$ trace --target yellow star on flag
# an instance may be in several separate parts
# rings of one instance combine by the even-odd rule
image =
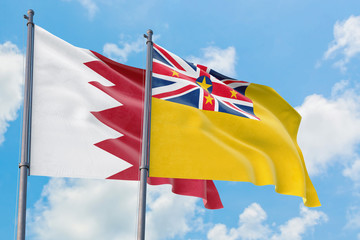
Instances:
[[[175,70],[172,70],[172,76],[176,76],[179,77],[178,71],[177,73]]]
[[[204,104],[210,103],[212,106],[212,102],[213,98],[209,95],[204,97],[206,98],[206,103]]]
[[[230,90],[231,94],[231,99],[233,97],[237,98],[236,95],[237,97],[237,92],[233,89],[234,90]]]
[[[209,88],[213,85],[209,84],[206,83],[206,78],[205,75],[202,82],[197,82],[200,87],[201,85],[201,89],[202,88],[208,92],[209,92],[208,89]]]

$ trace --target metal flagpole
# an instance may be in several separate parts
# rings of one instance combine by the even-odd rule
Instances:
[[[140,185],[139,202],[138,225],[137,240],[145,240],[145,229],[146,207],[146,198],[147,180],[149,168],[150,137],[151,106],[152,88],[151,84],[152,76],[152,58],[153,44],[152,39],[153,31],[148,29],[146,36],[144,33],[144,37],[147,38],[147,56],[146,67],[145,90],[143,128],[142,155],[140,169]]]
[[[28,20],[27,25],[28,30],[27,37],[26,65],[25,72],[24,104],[23,109],[23,119],[22,140],[21,157],[21,161],[19,165],[20,171],[19,191],[18,212],[17,236],[17,240],[25,240],[26,213],[27,181],[28,172],[29,168],[30,150],[31,121],[31,110],[32,92],[33,70],[34,36],[34,26],[33,19],[34,11],[30,9],[28,12],[28,16],[24,15],[24,18]]]

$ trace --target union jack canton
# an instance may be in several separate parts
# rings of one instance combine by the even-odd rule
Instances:
[[[254,113],[252,100],[245,96],[245,91],[250,83],[244,81],[240,81],[223,75],[205,66],[188,62],[159,46],[154,43],[153,58],[152,97],[186,105],[204,110],[221,112],[251,119],[260,120]]]

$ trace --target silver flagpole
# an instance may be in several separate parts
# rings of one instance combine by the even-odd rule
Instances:
[[[151,110],[151,106],[152,88],[151,84],[152,76],[152,56],[153,46],[152,37],[153,33],[152,30],[148,30],[147,33],[149,35],[144,35],[145,38],[147,38],[147,50],[146,73],[145,84],[144,115],[143,126],[142,155],[140,169],[140,183],[139,202],[138,225],[137,240],[145,240],[145,229],[146,207],[147,178],[148,177],[149,165],[150,139],[150,132]]]
[[[29,170],[30,150],[31,122],[31,110],[32,92],[33,70],[34,36],[34,26],[33,19],[34,11],[30,9],[28,12],[28,16],[24,15],[24,18],[28,19],[27,25],[28,29],[27,38],[26,65],[25,72],[24,104],[23,109],[23,119],[22,140],[21,157],[21,161],[19,165],[20,171],[19,191],[18,212],[17,236],[17,240],[25,240],[26,216],[26,208],[27,186],[27,178]]]

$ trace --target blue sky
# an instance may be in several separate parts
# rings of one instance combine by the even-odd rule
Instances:
[[[206,210],[199,199],[174,195],[167,187],[151,187],[149,191],[147,233],[148,239],[207,239],[211,240],[268,239],[360,239],[360,73],[360,1],[354,1],[220,1],[160,1],[91,0],[15,1],[5,0],[0,2],[1,16],[0,43],[0,234],[3,239],[13,239],[15,226],[22,107],[22,92],[24,57],[26,41],[26,22],[22,17],[30,7],[35,10],[34,22],[48,31],[74,45],[96,51],[123,63],[137,67],[145,67],[145,45],[142,35],[150,28],[154,31],[156,42],[181,57],[200,62],[239,79],[271,86],[293,106],[299,111],[303,118],[299,133],[298,140],[304,154],[307,167],[322,204],[320,208],[307,208],[303,206],[301,198],[276,194],[273,186],[256,187],[249,183],[215,182],[225,208],[220,210]],[[69,179],[54,179],[30,176],[28,188],[28,239],[135,239],[136,229],[138,183]]]

